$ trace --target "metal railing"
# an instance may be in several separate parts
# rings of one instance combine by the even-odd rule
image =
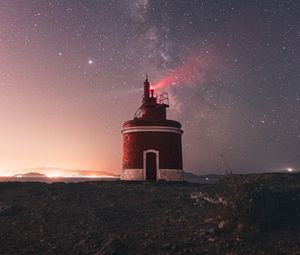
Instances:
[[[164,104],[168,106],[169,106],[169,102],[168,93],[166,92],[162,92],[161,94],[157,96],[157,104]]]
[[[156,104],[158,105],[162,105],[169,106],[169,100],[168,93],[164,92],[163,91],[160,95],[154,94],[154,97],[156,97]],[[134,119],[140,119],[142,115],[142,107],[143,106],[139,107],[136,111],[134,115]]]
[[[140,106],[136,111],[134,115],[134,119],[140,119],[142,114],[142,110]]]

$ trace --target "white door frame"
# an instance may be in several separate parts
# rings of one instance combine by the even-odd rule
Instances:
[[[151,152],[156,154],[156,179],[158,180],[160,179],[159,162],[159,151],[157,150],[150,149],[148,150],[143,151],[143,179],[146,180],[146,154]]]

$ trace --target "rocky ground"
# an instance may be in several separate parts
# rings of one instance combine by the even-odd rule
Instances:
[[[232,202],[224,182],[211,185],[205,185],[182,183],[170,183],[122,182],[118,181],[110,182],[63,183],[0,183],[0,254],[151,254],[282,254],[300,254],[300,246],[299,211],[294,205],[287,210],[289,221],[277,227],[269,224],[267,228],[262,229],[254,223],[250,223],[240,215],[233,214],[228,204]],[[284,175],[276,178],[268,177],[267,185],[272,185],[271,190],[278,186],[293,187],[293,193],[286,193],[297,205],[300,200],[300,180],[299,175]],[[280,217],[286,212],[283,210]]]

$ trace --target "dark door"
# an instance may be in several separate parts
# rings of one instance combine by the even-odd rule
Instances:
[[[156,181],[157,177],[157,172],[156,157],[156,153],[151,152],[147,152],[149,153],[146,153],[146,180],[155,181]]]

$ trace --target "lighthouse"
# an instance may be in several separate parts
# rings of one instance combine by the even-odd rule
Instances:
[[[142,104],[135,113],[134,118],[124,123],[121,131],[123,140],[122,174],[121,175],[122,180],[157,181],[157,180],[176,181],[183,181],[184,177],[182,154],[182,137],[183,131],[179,122],[167,119],[166,109],[169,107],[169,101],[168,94],[164,92],[158,95],[155,91],[154,85],[150,85],[147,76],[144,85],[144,91]]]

